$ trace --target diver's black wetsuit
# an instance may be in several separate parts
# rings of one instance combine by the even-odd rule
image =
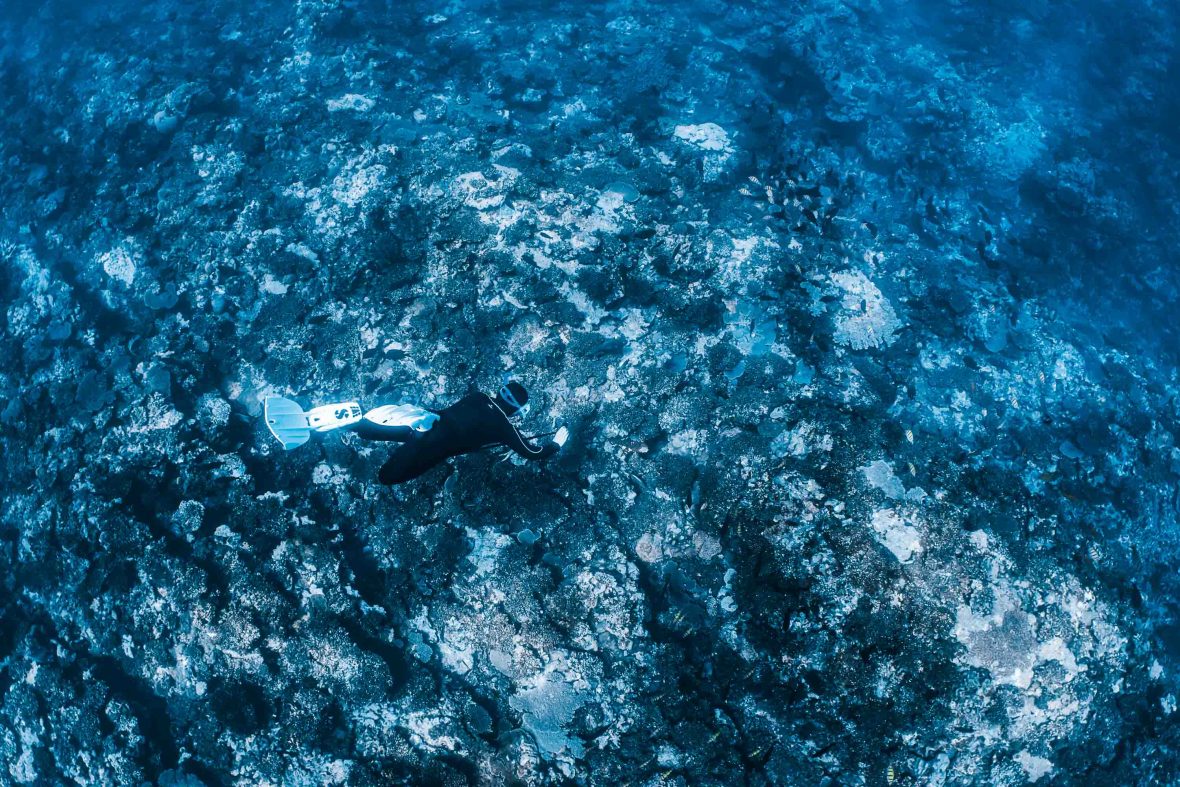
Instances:
[[[395,432],[361,434],[368,439],[404,440],[404,444],[397,448],[379,471],[379,482],[388,485],[397,484],[418,477],[445,459],[495,445],[504,445],[525,458],[532,460],[548,458],[559,450],[559,446],[550,442],[541,447],[533,447],[524,439],[491,397],[474,391],[453,405],[438,412],[439,418],[428,431],[420,433],[401,427]]]

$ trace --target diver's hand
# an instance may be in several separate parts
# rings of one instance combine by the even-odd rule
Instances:
[[[553,443],[559,448],[563,447],[569,436],[569,429],[563,425],[555,434],[552,440]]]

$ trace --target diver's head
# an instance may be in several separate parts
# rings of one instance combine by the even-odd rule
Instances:
[[[528,393],[524,386],[515,380],[509,380],[501,386],[495,399],[496,403],[504,413],[510,417],[519,415],[523,416],[528,410]]]

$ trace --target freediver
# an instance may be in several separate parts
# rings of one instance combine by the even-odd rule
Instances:
[[[281,397],[270,397],[265,400],[264,417],[268,428],[287,451],[306,443],[312,433],[346,429],[367,440],[401,442],[377,473],[380,484],[395,485],[416,478],[448,458],[496,446],[504,446],[527,460],[543,460],[557,453],[569,438],[568,429],[563,426],[554,433],[552,439],[538,446],[522,435],[511,419],[524,416],[528,410],[528,392],[517,380],[504,381],[495,398],[474,389],[454,404],[437,412],[409,404],[385,405],[363,413],[357,401],[323,405],[306,412],[295,402]]]

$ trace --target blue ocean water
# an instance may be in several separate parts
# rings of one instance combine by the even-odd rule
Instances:
[[[296,4],[49,2],[0,7],[0,386],[0,464],[0,784],[444,784],[1155,785],[1179,781],[1180,527],[1178,8],[1159,2],[441,3],[302,0]],[[334,433],[284,453],[260,419],[265,398],[448,407],[474,387],[493,394],[507,372],[531,390],[527,434],[570,428],[570,442],[543,464],[475,452],[390,489],[376,479],[389,447]]]

